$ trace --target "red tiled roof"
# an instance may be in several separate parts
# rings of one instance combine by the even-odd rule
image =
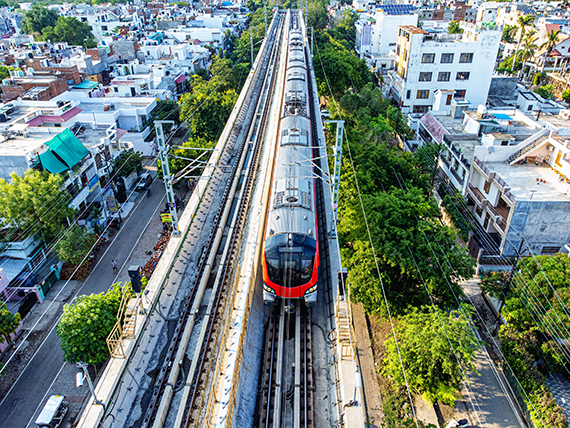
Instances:
[[[36,127],[46,122],[57,123],[64,123],[66,122],[81,112],[83,111],[75,106],[69,110],[65,112],[60,116],[53,116],[41,115],[37,116],[27,123],[31,127]]]
[[[441,144],[443,140],[444,135],[449,134],[449,133],[431,113],[427,113],[419,119],[420,121],[436,141]]]

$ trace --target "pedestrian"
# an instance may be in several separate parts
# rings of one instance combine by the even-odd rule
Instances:
[[[111,265],[112,263],[113,273],[114,274],[116,274],[118,270],[117,263],[116,264],[115,260],[112,260]]]

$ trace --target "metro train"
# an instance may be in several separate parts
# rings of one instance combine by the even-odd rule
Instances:
[[[298,17],[293,14],[291,28],[289,28],[287,65],[277,146],[275,157],[270,202],[268,209],[262,256],[264,299],[265,305],[272,305],[279,299],[303,299],[308,307],[316,305],[319,256],[315,186],[313,163],[310,110],[308,91],[308,73],[302,32],[298,27]]]

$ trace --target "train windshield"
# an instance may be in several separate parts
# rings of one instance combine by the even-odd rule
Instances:
[[[268,273],[270,280],[274,283],[286,287],[297,287],[306,284],[311,280],[314,261],[314,256],[305,256],[301,257],[301,255],[292,253],[291,254],[281,253],[278,259],[266,258]]]
[[[265,254],[267,267],[267,271],[270,281],[283,287],[298,287],[308,283],[312,277],[316,248],[316,241],[305,235],[292,235],[288,237],[286,234],[272,236],[266,242]]]

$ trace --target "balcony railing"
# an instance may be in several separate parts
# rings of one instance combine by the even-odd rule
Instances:
[[[479,189],[470,184],[468,184],[468,192],[475,198],[479,205],[483,204],[486,199],[485,197]]]
[[[490,171],[475,155],[473,159],[473,160],[476,166],[488,177],[490,175]]]

